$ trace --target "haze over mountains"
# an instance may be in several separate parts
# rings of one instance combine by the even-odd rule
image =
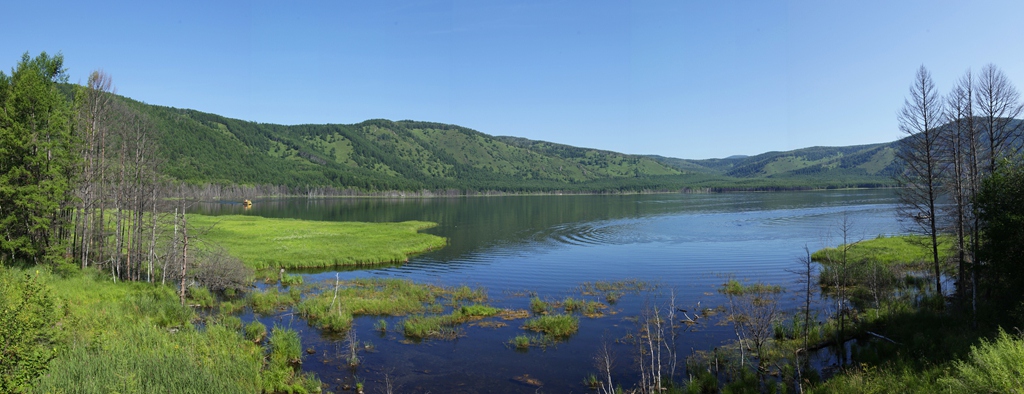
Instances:
[[[770,152],[753,156],[733,156],[722,159],[692,160],[649,155],[633,155],[505,136],[493,136],[455,125],[412,121],[369,120],[356,124],[295,125],[291,126],[255,123],[192,110],[150,105],[123,97],[119,98],[150,119],[160,143],[165,175],[192,183],[243,184],[270,184],[296,187],[323,186],[354,188],[364,191],[456,189],[474,191],[496,190],[509,192],[560,191],[629,191],[710,188],[737,189],[802,188],[892,185],[894,143],[839,147],[813,147],[784,152]]]

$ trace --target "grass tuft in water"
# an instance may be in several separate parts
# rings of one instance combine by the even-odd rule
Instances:
[[[267,332],[266,328],[263,324],[258,321],[253,321],[244,327],[244,332],[245,338],[253,342],[258,343],[262,341],[266,336]]]
[[[532,347],[546,347],[554,343],[550,338],[543,335],[533,335],[521,334],[509,340],[508,345],[513,348],[520,351],[525,351]]]
[[[555,338],[565,338],[577,332],[579,327],[579,318],[569,315],[543,315],[525,321],[523,328],[528,330],[541,332],[548,336]]]
[[[533,297],[530,301],[530,308],[532,312],[536,315],[544,315],[550,312],[553,308],[549,303],[542,300],[538,297]]]
[[[499,310],[498,308],[480,304],[474,304],[472,305],[462,306],[460,310],[461,315],[467,317],[489,317],[498,314]]]

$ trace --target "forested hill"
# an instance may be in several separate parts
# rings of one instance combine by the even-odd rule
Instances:
[[[763,177],[779,177],[809,175],[868,177],[874,176],[889,177],[896,171],[895,155],[897,142],[841,147],[812,147],[783,152],[769,152],[753,156],[738,156],[722,159],[688,160],[651,156],[657,161],[674,168],[682,170],[700,168],[713,173],[738,178]]]
[[[891,163],[891,151],[883,146],[839,148],[808,148],[808,152],[785,159],[787,153],[772,153],[741,159],[702,160],[697,161],[617,153],[512,137],[496,137],[456,125],[411,121],[368,120],[357,124],[296,125],[288,126],[250,122],[192,110],[151,105],[120,97],[127,105],[148,116],[154,127],[164,161],[164,174],[190,183],[265,184],[292,186],[328,186],[366,191],[397,190],[497,190],[509,192],[553,191],[668,190],[715,187],[740,188],[879,186],[891,182],[884,171]]]

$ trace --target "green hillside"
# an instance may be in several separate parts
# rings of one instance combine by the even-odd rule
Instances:
[[[126,104],[149,117],[154,126],[165,163],[164,174],[191,183],[242,184],[270,184],[296,187],[325,186],[371,191],[394,190],[497,190],[506,192],[679,190],[685,188],[759,189],[764,188],[877,186],[889,183],[886,171],[891,165],[892,153],[887,144],[840,148],[809,148],[791,152],[773,152],[746,158],[692,160],[625,154],[511,137],[496,137],[456,125],[411,121],[370,120],[355,124],[294,125],[290,126],[250,122],[192,110],[149,105],[121,97]]]
[[[663,158],[655,158],[661,163],[680,170],[699,168],[707,172],[739,178],[764,177],[779,177],[828,174],[832,176],[870,176],[889,177],[895,170],[895,142],[889,143],[840,147],[812,147],[783,152],[769,152],[753,156],[720,159],[690,160]]]

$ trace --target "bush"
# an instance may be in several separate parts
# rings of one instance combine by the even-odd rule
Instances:
[[[983,340],[979,346],[973,346],[968,361],[959,361],[955,363],[959,379],[949,379],[952,386],[961,388],[970,392],[1019,392],[1024,385],[1024,340],[1018,337],[1012,337],[1004,331],[1000,329],[997,339],[991,342]]]
[[[24,390],[32,380],[46,369],[48,364],[58,353],[56,346],[59,341],[59,332],[56,325],[62,314],[60,305],[38,276],[26,275],[22,277],[0,267],[0,345],[0,392],[11,392]]]
[[[201,285],[211,290],[224,292],[230,290],[236,291],[247,288],[251,283],[254,276],[253,270],[245,265],[241,260],[231,256],[223,249],[218,249],[211,252],[201,253],[195,262],[190,274],[192,278]]]

